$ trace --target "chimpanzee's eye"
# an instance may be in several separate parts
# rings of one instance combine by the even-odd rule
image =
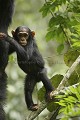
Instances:
[[[27,37],[27,34],[25,33],[22,35],[25,37]]]
[[[18,33],[18,37],[21,38],[22,37],[26,37],[24,38],[28,37],[29,34],[27,33]]]
[[[18,36],[20,38],[24,35],[21,33],[19,33]]]
[[[24,35],[23,35],[25,38],[28,37],[29,34],[28,33],[24,33]]]

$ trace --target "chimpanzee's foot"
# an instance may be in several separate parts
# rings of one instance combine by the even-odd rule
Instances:
[[[53,96],[52,92],[47,92],[45,96],[47,102],[51,101],[52,99],[53,101]]]
[[[7,37],[8,36],[4,33],[0,32],[0,39],[3,39]]]
[[[37,111],[38,109],[38,104],[34,104],[32,105],[28,108],[28,109],[32,111]]]

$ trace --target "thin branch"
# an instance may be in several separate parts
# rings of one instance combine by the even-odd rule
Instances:
[[[44,120],[51,120],[55,120],[57,114],[60,108],[60,106],[58,106],[55,111],[49,113],[48,116],[45,117]],[[53,118],[54,115],[54,119]]]
[[[32,114],[28,115],[30,116],[25,119],[27,120],[33,120],[46,108],[47,104],[45,101],[42,101],[40,105],[39,104],[39,109],[37,111],[33,112],[30,113]]]
[[[50,119],[51,120],[56,120],[56,116],[57,116],[59,111],[61,107],[59,106],[54,113]]]
[[[65,75],[61,82],[56,90],[52,92],[53,96],[55,96],[59,94],[61,89],[62,90],[65,88],[66,84],[66,83],[70,77],[71,75],[74,71],[77,66],[80,65],[80,54],[79,56],[69,69]],[[47,104],[44,100],[40,105],[38,110],[36,112],[32,112],[28,118],[25,120],[33,120],[46,108]]]

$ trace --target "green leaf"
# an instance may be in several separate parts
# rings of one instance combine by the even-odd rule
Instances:
[[[51,82],[54,88],[57,88],[62,79],[63,79],[63,75],[58,74],[56,75],[51,78]]]
[[[60,100],[60,102],[58,104],[64,107],[66,106],[66,104],[64,100]]]
[[[47,16],[47,15],[49,11],[48,9],[47,9],[43,11],[42,15],[43,17]]]
[[[61,29],[60,27],[57,32],[57,39],[58,37],[57,41],[62,44],[64,43],[66,39],[64,34]]]
[[[77,73],[74,71],[70,77],[68,81],[69,85],[71,85],[75,84],[79,82],[79,78]]]
[[[40,90],[38,92],[38,98],[41,102],[45,99],[45,95],[46,91],[44,87],[40,88]]]
[[[78,92],[77,89],[71,86],[70,88],[69,88],[72,93],[75,94]]]
[[[57,49],[57,51],[59,54],[63,51],[64,47],[64,45],[62,44],[60,44]]]
[[[72,46],[74,47],[74,49],[78,48],[76,49],[80,50],[80,41],[78,41],[74,43],[73,44]]]
[[[80,52],[76,50],[69,49],[64,55],[64,61],[66,65],[70,67],[74,61],[75,61],[80,54]]]
[[[66,2],[66,0],[61,1],[65,4]]]
[[[56,104],[55,105],[55,100],[52,102],[48,103],[47,108],[47,110],[51,112],[56,110],[56,108],[60,105]]]
[[[49,6],[50,8],[50,4],[44,4],[43,7],[38,11],[41,12],[42,12],[42,16],[44,17],[47,16],[47,15],[50,11]]]
[[[52,27],[56,25],[59,25],[59,22],[58,22],[56,17],[52,17],[49,22],[49,27]]]
[[[78,93],[80,94],[80,84],[77,88]]]
[[[64,98],[65,102],[72,103],[76,103],[77,101],[77,99],[76,98],[72,96],[68,96],[68,98]]]
[[[54,98],[61,99],[65,97],[64,93],[62,96],[61,94],[57,96]],[[57,101],[57,103],[58,103],[58,102]]]
[[[63,113],[65,109],[65,107],[62,107],[59,111],[59,113]]]
[[[54,40],[55,32],[53,31],[51,31],[47,33],[46,36],[46,40],[48,41],[52,39]]]

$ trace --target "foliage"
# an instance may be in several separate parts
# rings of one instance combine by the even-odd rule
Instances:
[[[57,52],[60,54],[64,49],[67,44],[67,51],[64,55],[64,61],[67,66],[70,67],[72,64],[77,58],[80,54],[80,0],[45,0],[45,2],[40,11],[41,12],[43,17],[50,16],[51,14],[51,18],[49,19],[48,26],[48,31],[46,35],[46,40],[48,41],[52,40],[54,41],[52,42],[57,41],[59,46],[57,48]],[[57,102],[61,107],[59,113],[63,113],[62,118],[60,119],[65,120],[69,120],[69,118],[76,116],[80,116],[80,94],[79,90],[80,88],[80,84],[78,87],[74,88],[75,87],[70,87],[69,90],[66,91],[64,95],[57,96],[56,98],[60,100],[61,101]],[[73,73],[70,77],[68,81],[70,81],[64,86],[73,85],[77,83],[80,82],[80,64],[79,64]],[[54,101],[47,105],[47,108],[50,112],[55,111],[58,106],[55,105]],[[43,99],[42,94],[44,94],[43,88],[41,88],[39,92],[39,98],[42,102]],[[57,85],[57,80],[60,80],[60,76],[55,75],[58,77],[59,78],[55,79],[54,79],[55,77],[54,75],[53,80],[53,84],[55,87],[55,84],[54,80],[55,80]],[[40,95],[41,93],[41,97]]]
[[[69,49],[64,55],[64,60],[66,65],[70,67],[72,64],[76,59],[79,55],[80,53],[79,51],[71,49]]]
[[[46,39],[47,41],[52,40],[57,40],[60,44],[58,48],[58,52],[60,53],[64,48],[63,46],[66,41],[70,46],[71,46],[77,49],[80,48],[80,33],[79,35],[80,31],[80,0],[75,0],[77,1],[73,0],[45,0],[45,4],[43,6],[40,10],[40,12],[42,12],[43,17],[47,16],[47,15],[51,14],[52,17],[51,18],[49,21],[48,28],[48,32],[46,36]]]
[[[55,102],[61,106],[61,108],[59,111],[59,114],[61,114],[62,112],[63,116],[61,116],[60,120],[69,120],[69,118],[73,118],[77,116],[80,116],[80,84],[76,87],[75,86],[71,87],[73,86],[69,87],[66,91],[63,91],[64,95],[59,95],[56,97],[59,101],[57,102]]]

